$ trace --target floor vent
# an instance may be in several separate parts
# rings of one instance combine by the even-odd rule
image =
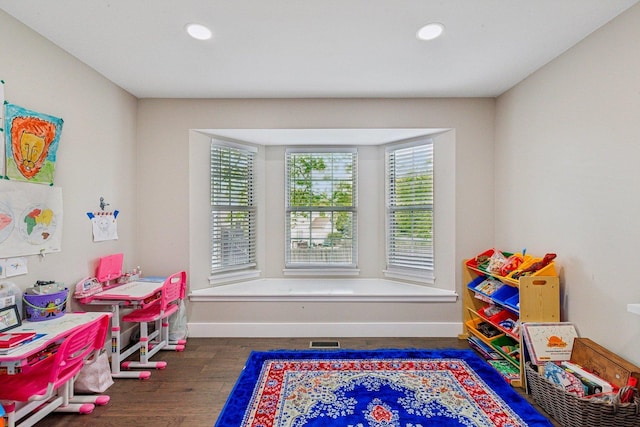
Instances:
[[[311,341],[310,344],[310,348],[326,348],[324,349],[331,348],[340,348],[340,346],[339,341]]]

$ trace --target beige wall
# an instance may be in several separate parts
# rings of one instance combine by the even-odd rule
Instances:
[[[576,323],[581,335],[589,337],[640,365],[640,317],[627,312],[627,303],[640,303],[640,287],[638,283],[638,247],[640,231],[636,221],[640,216],[640,10],[639,5],[634,7],[499,98],[497,104],[495,162],[496,245],[512,248],[527,247],[531,253],[557,252],[562,271],[564,318]]]
[[[192,129],[239,128],[383,128],[406,127],[453,129],[451,143],[455,145],[454,162],[447,174],[455,194],[450,202],[451,210],[443,213],[443,221],[451,221],[453,230],[449,243],[452,275],[444,288],[460,290],[458,260],[484,249],[492,239],[493,225],[492,200],[494,99],[307,99],[243,100],[194,100],[140,99],[138,113],[139,151],[143,163],[150,163],[155,170],[168,173],[139,175],[139,189],[140,237],[138,241],[142,263],[148,271],[167,273],[178,266],[189,266],[191,290],[208,286],[208,200],[189,200],[190,191],[195,187],[208,186],[206,159],[208,155],[208,139]],[[229,310],[211,303],[190,303],[190,322],[260,321],[274,308],[270,305],[246,306],[246,310]],[[398,321],[408,321],[407,316],[415,322],[460,322],[461,308],[459,303],[440,306],[425,304],[412,311],[402,304],[390,304],[386,315]],[[277,205],[282,198],[282,175],[284,170],[278,146],[262,152],[266,160],[265,181],[266,205]],[[328,309],[318,310],[322,313],[315,321],[341,321],[335,313],[367,319],[374,307],[361,303],[344,311],[344,303]],[[373,243],[366,234],[361,243],[375,259],[367,259],[363,264],[365,276],[375,277],[383,260],[379,240]],[[262,268],[267,277],[278,276],[282,268],[281,238],[276,249],[264,244],[261,250],[268,253]],[[306,321],[298,306],[282,303],[277,310],[288,315],[291,322]],[[265,227],[270,234],[282,226],[283,218],[267,215]],[[368,224],[378,227],[371,233],[380,237],[382,225],[379,218],[367,218]],[[369,148],[362,151],[373,159],[381,155],[376,150]],[[158,206],[164,206],[167,212],[157,216]],[[221,313],[233,313],[234,317],[220,318]],[[364,168],[373,175],[373,167]],[[164,228],[166,233],[157,233]]]
[[[57,158],[55,185],[63,189],[63,232],[61,252],[49,254],[44,258],[33,256],[27,257],[29,274],[7,279],[23,288],[30,286],[37,280],[57,280],[71,286],[84,277],[94,274],[97,258],[115,252],[124,252],[126,268],[136,267],[136,195],[135,160],[136,98],[107,80],[88,67],[4,13],[0,10],[0,79],[5,80],[5,100],[26,108],[63,118],[64,122]],[[119,239],[115,241],[93,243],[91,224],[85,212],[98,209],[101,195],[110,204],[109,209],[119,209],[118,224]],[[39,185],[24,183],[24,186]]]
[[[640,214],[638,158],[640,154],[640,6],[636,6],[496,100],[484,99],[139,100],[135,98],[0,11],[0,79],[4,80],[7,101],[64,118],[65,122],[59,152],[55,184],[63,188],[64,230],[61,253],[28,258],[30,274],[11,279],[24,288],[39,279],[56,279],[70,284],[92,273],[98,256],[124,251],[126,268],[141,264],[146,274],[163,274],[188,267],[193,287],[207,286],[207,253],[190,253],[194,234],[205,240],[207,231],[193,228],[208,219],[207,213],[194,209],[188,194],[195,181],[207,178],[193,173],[198,154],[189,145],[200,142],[191,129],[224,128],[425,127],[452,128],[455,133],[455,211],[448,213],[455,218],[455,259],[459,261],[493,244],[508,249],[527,247],[530,253],[558,252],[562,272],[564,317],[576,323],[580,331],[639,365],[640,318],[626,311],[626,303],[640,302],[635,270],[640,229],[633,222]],[[316,306],[310,313],[341,314],[353,321],[460,321],[460,306],[449,305],[421,307],[399,305],[380,317],[370,317],[377,310],[345,312],[341,306]],[[119,240],[93,244],[86,212],[96,209],[101,195],[119,211]],[[292,318],[273,305],[256,310],[254,306],[232,306],[215,313],[207,305],[193,311],[191,321],[226,321],[237,311],[250,310],[268,320],[310,320],[300,307],[291,308]],[[456,289],[460,291],[460,274],[456,272]]]
[[[558,252],[562,272],[564,317],[576,323],[580,331],[639,365],[640,318],[626,311],[626,304],[640,302],[635,270],[640,230],[633,221],[640,214],[638,158],[640,154],[640,6],[634,7],[496,100],[483,99],[139,100],[132,96],[0,11],[0,78],[4,80],[7,101],[64,118],[65,122],[59,152],[55,184],[63,188],[64,230],[61,253],[28,258],[30,274],[11,279],[24,288],[39,279],[56,279],[70,284],[92,273],[98,256],[124,251],[126,268],[141,264],[146,274],[165,274],[180,268],[189,268],[192,287],[207,286],[207,253],[191,253],[192,234],[206,240],[207,230],[194,229],[194,225],[207,221],[207,214],[191,208],[196,201],[189,199],[190,189],[198,178],[191,167],[199,159],[189,143],[199,143],[192,129],[223,128],[424,127],[452,128],[455,133],[454,203],[455,259],[459,261],[492,244],[511,250],[527,247],[530,253]],[[374,321],[460,321],[460,306],[448,304],[429,308],[399,305],[380,317],[371,317],[375,311],[345,311],[339,306],[315,307],[310,313],[342,314],[350,320]],[[93,244],[86,212],[97,208],[101,195],[119,211],[119,240]],[[231,305],[215,314],[206,305],[194,311],[192,321],[224,321],[243,309],[254,311],[255,307]],[[310,319],[296,307],[283,320]],[[269,304],[269,320],[287,314]],[[456,289],[460,291],[460,274],[456,273]]]

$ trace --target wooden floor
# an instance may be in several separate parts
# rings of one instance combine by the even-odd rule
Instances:
[[[189,338],[185,352],[160,352],[153,360],[164,360],[169,363],[165,370],[152,371],[150,379],[144,381],[136,379],[118,379],[106,392],[111,398],[109,405],[96,407],[93,413],[85,415],[71,414],[50,414],[35,427],[72,427],[76,426],[107,427],[138,426],[161,427],[212,427],[221,411],[232,388],[252,350],[295,349],[308,349],[311,340],[307,338],[250,339],[246,338]],[[356,349],[399,348],[468,348],[465,341],[454,338],[339,338],[340,348]]]

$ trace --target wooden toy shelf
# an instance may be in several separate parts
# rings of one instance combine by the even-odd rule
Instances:
[[[463,290],[463,332],[458,338],[466,339],[473,335],[517,368],[520,372],[520,378],[511,380],[511,384],[516,387],[524,387],[524,349],[520,324],[527,322],[560,322],[559,280],[553,261],[535,274],[522,276],[517,279],[492,274],[479,267],[470,259],[463,262],[462,270]],[[484,334],[487,324],[496,329],[488,335]]]

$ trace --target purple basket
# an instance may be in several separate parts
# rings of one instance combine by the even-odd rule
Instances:
[[[23,294],[24,309],[25,315],[25,319],[34,322],[39,321],[43,321],[61,317],[65,314],[68,295],[68,289],[66,288],[63,290],[58,292],[46,294],[39,294],[29,293],[29,290]]]

